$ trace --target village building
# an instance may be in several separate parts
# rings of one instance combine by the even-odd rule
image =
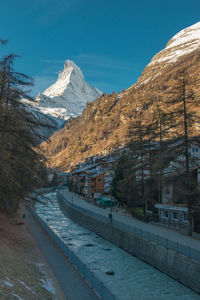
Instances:
[[[156,207],[158,211],[158,215],[160,224],[186,233],[188,232],[189,225],[188,218],[188,208],[183,204],[174,204],[170,205],[169,203],[167,204],[155,204],[155,209]]]
[[[177,190],[181,189],[178,185],[179,178],[184,177],[184,172],[183,163],[185,158],[183,153],[175,160],[177,161],[170,162],[169,167],[163,170],[164,177],[162,191],[162,203],[155,204],[155,207],[158,211],[158,215],[160,224],[170,227],[175,228],[179,230],[187,232],[189,224],[188,219],[188,211],[187,204],[184,200],[182,201],[181,197],[177,200]],[[189,149],[189,153],[190,157],[189,163],[190,173],[193,183],[196,184],[197,189],[200,189],[200,148],[197,144],[192,144]],[[200,225],[198,221],[194,216],[193,219],[193,225],[196,231],[200,232]]]
[[[76,191],[81,194],[88,198],[94,198],[96,194],[101,195],[109,194],[111,191],[111,187],[114,173],[114,169],[117,163],[117,159],[112,157],[109,155],[101,157],[97,156],[90,158],[90,163],[86,164],[80,164],[78,168],[69,174],[69,180],[71,180],[76,187]]]

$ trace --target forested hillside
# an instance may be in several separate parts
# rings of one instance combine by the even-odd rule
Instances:
[[[50,166],[59,168],[66,171],[69,170],[78,163],[85,160],[89,156],[96,155],[106,150],[111,151],[119,147],[127,144],[134,139],[135,132],[134,128],[137,121],[141,118],[142,122],[147,125],[152,123],[155,116],[160,110],[167,111],[169,106],[168,102],[180,96],[176,91],[177,86],[181,87],[180,77],[184,76],[186,83],[185,87],[187,96],[192,92],[192,97],[189,105],[192,110],[199,111],[196,102],[200,95],[200,83],[199,79],[200,59],[200,51],[198,49],[193,52],[180,57],[174,62],[170,64],[162,64],[162,69],[158,64],[157,69],[157,76],[152,75],[155,70],[147,66],[137,84],[134,85],[125,91],[119,94],[112,93],[111,95],[103,94],[100,98],[89,104],[87,106],[81,116],[67,123],[63,129],[53,135],[48,143],[43,143],[42,148],[46,154]],[[193,124],[191,134],[197,134],[196,125]],[[173,120],[178,119],[178,116],[171,116]],[[171,110],[175,109],[175,107],[171,105]],[[147,82],[146,78],[150,78]]]

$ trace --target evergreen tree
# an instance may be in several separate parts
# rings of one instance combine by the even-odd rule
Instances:
[[[58,186],[59,182],[57,173],[55,172],[54,171],[53,177],[51,182],[51,186]]]
[[[115,169],[115,171],[112,183],[112,195],[118,199],[119,201],[123,200],[121,198],[121,192],[122,192],[120,188],[120,183],[124,178],[125,175],[124,174],[126,169],[125,164],[126,166],[127,159],[126,155],[122,154],[118,161],[117,165]]]
[[[19,100],[23,97],[28,97],[24,87],[32,85],[32,81],[29,77],[14,70],[14,63],[15,55],[9,55],[2,58],[0,62],[0,150],[1,154],[0,159],[0,210],[1,210],[9,214],[15,214],[19,206],[33,190],[33,189],[42,185],[43,171],[44,171],[43,162],[43,157],[34,150],[34,148],[37,144],[37,140],[32,130],[32,125],[34,121],[31,116],[26,110],[24,106]]]
[[[189,235],[192,235],[192,214],[194,203],[194,197],[195,191],[190,169],[191,161],[190,154],[189,152],[191,144],[199,142],[195,137],[195,132],[197,132],[198,125],[200,120],[199,115],[197,108],[200,108],[200,99],[196,98],[193,90],[194,86],[197,82],[192,81],[186,69],[182,69],[177,72],[175,79],[175,85],[171,88],[167,90],[169,97],[167,102],[169,111],[173,113],[176,125],[176,141],[174,138],[174,148],[177,153],[182,153],[184,158],[182,161],[182,168],[185,175],[182,185],[182,189],[184,192],[182,196],[187,204],[188,209],[189,227]]]

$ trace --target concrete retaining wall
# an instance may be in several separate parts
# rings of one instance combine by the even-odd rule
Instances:
[[[44,194],[52,192],[56,192],[54,191],[61,189],[59,190],[64,189],[66,189],[66,186],[55,186],[51,187],[48,187],[35,190],[35,193],[40,194]]]
[[[200,293],[200,262],[197,261],[183,255],[173,250],[164,247],[148,240],[135,236],[131,233],[128,233],[109,224],[103,222],[85,214],[81,213],[71,206],[58,195],[59,204],[65,213],[73,220],[82,226],[89,230],[94,232],[112,243],[125,250],[138,258],[144,261],[175,279],[180,282],[186,285],[194,290],[198,293]]]

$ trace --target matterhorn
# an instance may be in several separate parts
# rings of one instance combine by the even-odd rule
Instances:
[[[46,119],[48,119],[48,125],[50,118],[53,122],[51,130],[45,133],[45,136],[50,136],[53,131],[60,129],[63,125],[69,118],[79,116],[85,108],[87,103],[92,101],[101,96],[102,93],[96,88],[89,85],[84,79],[83,74],[81,70],[73,61],[67,60],[64,65],[64,69],[60,72],[58,78],[56,82],[37,96],[35,101],[31,101],[23,98],[22,102],[26,104],[28,108],[32,110],[35,117],[44,124]]]

